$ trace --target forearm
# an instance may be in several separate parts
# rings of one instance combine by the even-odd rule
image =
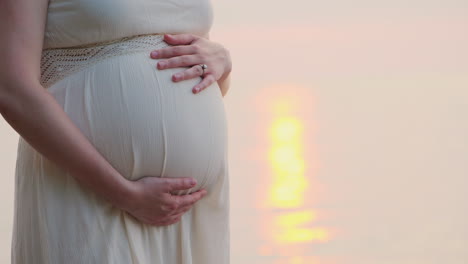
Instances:
[[[221,91],[223,98],[226,95],[230,87],[231,77],[230,71],[229,73],[228,73],[217,81]]]
[[[0,113],[16,132],[28,142],[34,149],[66,171],[86,187],[118,207],[122,207],[125,201],[120,199],[128,197],[129,191],[128,180],[121,176],[94,147],[69,118],[52,95],[39,84],[32,84],[13,87],[0,87],[1,95],[1,104]]]

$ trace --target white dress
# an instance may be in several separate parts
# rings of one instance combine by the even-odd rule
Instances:
[[[190,264],[229,264],[229,187],[227,153],[227,125],[223,98],[216,82],[198,94],[193,94],[190,89],[202,79],[197,78],[176,83],[171,80],[171,75],[186,68],[156,70],[157,60],[149,58],[150,50],[170,46],[162,40],[162,33],[189,33],[203,35],[209,32],[213,19],[211,0],[51,0],[49,4],[41,65],[41,83],[54,97],[74,123],[106,159],[126,178],[136,180],[144,176],[165,177],[194,177],[199,182],[191,191],[206,187],[208,194],[194,205],[177,224],[159,227],[142,224],[125,212],[119,210],[82,186],[63,169],[45,158],[20,137],[16,167],[15,204],[12,244],[12,263],[19,264],[41,263]]]

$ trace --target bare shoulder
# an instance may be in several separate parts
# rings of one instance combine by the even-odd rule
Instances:
[[[1,19],[0,28],[0,65],[0,92],[12,83],[24,82],[39,81],[40,69],[40,59],[43,45],[45,26],[47,18],[47,11],[49,0],[0,0],[0,15]]]

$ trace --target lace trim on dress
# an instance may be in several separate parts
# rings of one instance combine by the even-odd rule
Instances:
[[[40,69],[41,74],[40,81],[41,85],[47,89],[57,82],[69,75],[78,71],[86,67],[110,57],[161,48],[169,46],[163,39],[163,34],[150,34],[146,35],[138,35],[105,42],[96,43],[66,48],[53,48],[42,50]]]

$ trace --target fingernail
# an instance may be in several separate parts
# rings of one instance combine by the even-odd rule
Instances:
[[[196,185],[196,181],[193,179],[190,181],[191,185]]]
[[[160,68],[163,68],[168,64],[164,61],[160,61],[158,64]]]
[[[180,79],[182,77],[181,74],[182,73],[177,73],[173,76],[177,79]]]
[[[152,57],[156,57],[158,54],[158,52],[156,51],[152,51],[151,54]]]
[[[194,94],[195,93],[199,92],[199,88],[197,87],[193,89]]]

